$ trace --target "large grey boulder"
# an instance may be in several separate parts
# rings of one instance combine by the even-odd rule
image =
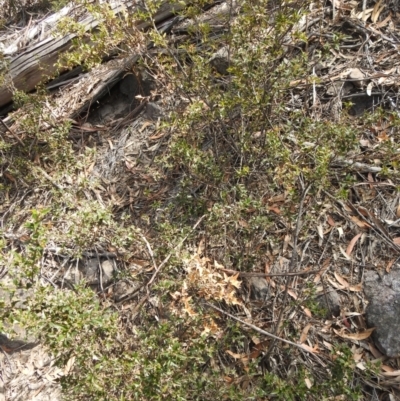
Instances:
[[[381,277],[376,271],[368,271],[365,273],[364,288],[369,304],[366,310],[366,318],[369,327],[375,327],[372,337],[376,345],[382,353],[390,357],[400,357],[400,268],[392,270],[389,274],[386,274]]]

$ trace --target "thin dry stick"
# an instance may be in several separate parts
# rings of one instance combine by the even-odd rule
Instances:
[[[0,122],[3,127],[21,144],[21,145],[25,144],[22,142],[22,139],[7,125],[0,117]]]
[[[149,252],[151,258],[153,263],[154,268],[157,269],[157,265],[154,258],[154,254],[151,247],[149,243],[143,234],[140,233],[141,236],[144,241],[145,242]]]
[[[285,339],[263,330],[252,324],[244,321],[227,312],[226,312],[219,308],[211,304],[206,302],[205,305],[206,305],[227,316],[234,320],[239,322],[245,325],[262,334],[271,338],[275,341],[280,341],[296,347],[301,349],[312,354],[315,354],[310,349],[306,348],[301,344],[295,343]]]
[[[275,277],[279,276],[283,277],[290,276],[302,276],[321,273],[322,269],[314,270],[305,270],[298,272],[276,273],[268,273],[256,272],[252,273],[244,272],[240,272],[235,270],[225,269],[220,269],[220,271],[230,275],[234,275],[238,274],[240,278],[241,277]]]
[[[301,217],[303,212],[303,207],[305,198],[308,192],[311,187],[311,184],[304,190],[299,207],[299,213],[297,218],[296,229],[294,234],[293,243],[292,255],[289,267],[289,273],[292,273],[295,267],[297,260],[297,243],[300,230],[301,221]],[[285,285],[285,290],[281,308],[274,331],[274,335],[276,335],[278,331],[283,315],[285,307],[287,300],[289,287],[291,280],[288,278]],[[276,343],[275,338],[271,343],[269,347],[267,352],[262,359],[265,361],[271,354]]]
[[[24,142],[19,138],[17,134],[15,134],[11,128],[9,128],[5,122],[0,118],[0,122],[7,131],[22,145],[24,145]]]

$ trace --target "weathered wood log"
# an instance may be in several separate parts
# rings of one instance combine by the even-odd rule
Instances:
[[[26,92],[33,90],[40,83],[46,80],[56,72],[56,63],[60,54],[69,50],[76,35],[71,34],[61,38],[48,37],[34,44],[19,54],[12,56],[5,79],[5,83],[0,88],[0,107],[8,103],[12,100],[13,90],[17,89]],[[158,23],[173,16],[179,11],[183,9],[185,5],[179,4],[164,4],[154,16],[154,21]],[[136,4],[129,0],[122,0],[110,4],[111,9],[116,15],[124,10],[134,10]],[[99,22],[90,15],[87,15],[80,23],[84,26],[86,32],[90,32],[98,26]],[[143,30],[152,25],[151,21],[142,21],[135,24],[139,30]],[[55,18],[54,25],[58,22]],[[66,13],[59,13],[62,16]]]

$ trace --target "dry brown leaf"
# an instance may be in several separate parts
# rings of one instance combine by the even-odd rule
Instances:
[[[222,332],[220,328],[215,322],[213,319],[209,319],[211,320],[206,321],[204,325],[204,329],[203,330],[202,335],[206,335],[211,334],[215,335]]]
[[[345,258],[346,260],[351,261],[352,261],[351,257],[348,255],[347,254],[344,249],[340,246],[339,245],[339,249],[341,253]]]
[[[3,175],[7,178],[14,183],[16,183],[16,178],[15,180],[14,176],[7,172],[3,172]]]
[[[309,352],[314,353],[318,353],[318,346],[316,345],[313,347],[311,347],[306,344],[301,344],[302,347]]]
[[[248,362],[248,358],[246,354],[237,354],[229,350],[227,350],[226,353],[233,357],[235,359],[239,360],[244,363]]]
[[[329,283],[335,288],[340,290],[344,290],[345,288],[345,287],[339,284],[335,281],[330,279],[329,277],[328,279]]]
[[[68,361],[64,368],[64,372],[63,370],[64,375],[68,375],[71,371],[74,365],[76,357],[74,356],[72,356]]]
[[[370,8],[363,11],[362,11],[355,15],[356,17],[356,18],[360,19],[365,22],[366,22],[371,15],[373,10],[373,8]]]
[[[400,245],[400,237],[395,237],[397,238],[393,238],[393,243],[399,245]]]
[[[268,207],[268,210],[273,212],[278,215],[280,215],[281,214],[281,210],[279,208],[275,206],[270,206],[272,207]]]
[[[239,219],[241,220],[238,220],[239,225],[244,228],[248,228],[249,226],[249,225],[245,220]]]
[[[305,313],[307,317],[312,318],[312,314],[310,310],[311,309],[305,308],[307,307],[302,307],[303,312]]]
[[[383,10],[385,6],[385,5],[381,7],[382,0],[379,0],[375,5],[373,9],[371,17],[371,21],[374,23],[376,23],[379,17],[379,16]]]
[[[392,267],[397,259],[391,259],[388,263],[385,270],[386,270],[387,273],[389,273]]]
[[[393,372],[396,370],[390,366],[382,364],[381,367],[384,372]]]
[[[371,183],[375,182],[374,178],[372,174],[372,173],[369,172],[367,176],[368,182],[372,182]]]
[[[300,337],[299,342],[300,344],[304,343],[307,338],[309,330],[310,329],[312,325],[310,323],[306,325],[303,330]]]
[[[270,272],[270,265],[267,261],[265,264],[265,267],[264,272],[267,274],[271,273]]]
[[[139,128],[139,132],[143,132],[143,130],[149,126],[153,125],[153,122],[147,121],[145,121],[142,125],[140,129]],[[151,137],[150,137],[150,139],[156,139]]]
[[[358,292],[362,291],[362,283],[360,283],[356,285],[350,285],[348,289],[353,292]]]
[[[393,377],[400,376],[400,370],[395,370],[397,371],[389,372],[382,372],[382,375],[388,377]]]
[[[336,223],[333,218],[329,215],[328,216],[327,221],[330,226],[335,227],[336,225]]]
[[[400,218],[400,204],[399,204],[396,210],[396,217],[399,218]]]
[[[391,15],[388,15],[383,21],[377,24],[376,23],[376,28],[379,29],[385,26],[390,22],[391,22]]]
[[[374,357],[374,358],[378,359],[383,357],[383,355],[375,346],[375,345],[370,342],[368,345],[371,353]]]
[[[336,279],[344,288],[348,288],[350,286],[348,282],[341,276],[339,274],[335,272],[334,275]]]
[[[320,271],[314,278],[314,283],[318,283],[320,281],[321,277],[322,274],[329,268],[331,259],[329,258],[323,262],[322,267]]]
[[[342,338],[354,340],[363,340],[369,338],[372,333],[375,329],[376,328],[371,328],[362,332],[356,333],[350,333],[346,332],[343,330],[339,331],[334,329],[333,330],[335,333],[336,334]]]
[[[251,352],[248,356],[248,358],[249,360],[257,358],[260,354],[261,354],[262,350],[256,349],[255,350]]]
[[[224,280],[227,284],[228,283],[238,289],[241,287],[241,281],[238,280],[239,275],[240,273],[235,274],[237,275],[231,276],[227,276],[224,272]]]
[[[353,222],[354,223],[359,227],[363,229],[366,229],[372,227],[369,224],[364,221],[363,221],[356,216],[351,216],[350,218]]]
[[[322,225],[319,224],[317,227],[317,231],[320,238],[323,239],[324,235],[323,233],[323,229]]]
[[[184,311],[190,316],[197,316],[197,314],[192,308],[189,303],[191,297],[183,297],[182,300],[183,301],[185,306],[184,307]]]
[[[360,233],[353,237],[348,246],[346,250],[346,254],[349,256],[350,256],[352,252],[354,247],[358,240],[361,236],[362,234]]]

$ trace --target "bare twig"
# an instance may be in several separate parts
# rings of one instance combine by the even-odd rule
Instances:
[[[301,349],[312,354],[314,354],[310,349],[306,348],[301,344],[295,343],[285,339],[277,336],[264,330],[263,330],[252,324],[244,321],[227,312],[226,312],[219,308],[207,302],[204,304],[227,316],[234,320],[239,322],[251,328],[259,333],[269,337],[273,339],[275,341],[280,341],[296,347]]]
[[[24,142],[19,138],[17,134],[15,134],[13,130],[11,130],[4,121],[0,118],[0,122],[7,131],[22,145],[24,145]]]
[[[321,269],[317,270],[305,270],[298,272],[276,273],[268,273],[256,272],[252,273],[244,272],[240,272],[235,270],[227,269],[218,269],[221,271],[225,273],[230,275],[234,275],[238,274],[240,278],[241,277],[276,277],[297,276],[304,276],[306,275],[317,274],[321,272]]]
[[[143,234],[140,234],[142,238],[146,244],[147,247],[151,258],[153,263],[154,268],[157,269],[157,265],[154,258],[154,254],[150,245],[148,241]]]

